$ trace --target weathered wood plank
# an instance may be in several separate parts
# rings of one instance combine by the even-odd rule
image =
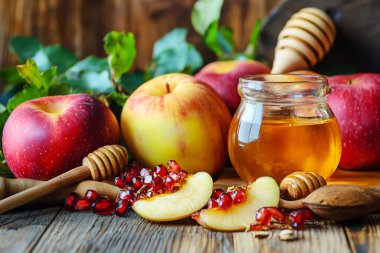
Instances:
[[[60,209],[58,206],[53,208],[30,210],[18,210],[0,215],[0,252],[10,252],[14,253],[21,252],[29,252],[34,246],[40,238],[54,218]]]
[[[72,213],[62,210],[41,238],[34,249],[35,252],[118,252],[122,251],[133,252],[337,252],[341,253],[350,252],[348,243],[342,228],[336,225],[329,225],[298,232],[299,240],[292,242],[284,242],[279,240],[277,230],[269,238],[263,239],[254,238],[251,233],[225,233],[205,230],[190,219],[168,223],[151,223],[144,220],[132,212],[125,218],[119,218],[115,216],[104,217],[89,213]]]
[[[351,247],[354,252],[362,253],[366,252],[371,253],[380,252],[380,214],[375,214],[369,216],[365,218],[360,221],[352,221],[345,224],[345,230],[348,238],[350,242]]]

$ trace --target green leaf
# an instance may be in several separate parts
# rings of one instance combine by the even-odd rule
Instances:
[[[144,72],[138,71],[131,73],[127,73],[122,76],[120,80],[120,83],[123,89],[129,94],[133,93],[136,89],[146,81],[144,78]]]
[[[31,37],[21,36],[15,36],[10,39],[10,48],[12,52],[16,55],[21,63],[23,63],[29,58],[33,57],[39,50],[43,48],[43,46],[41,42],[35,38]]]
[[[113,93],[108,94],[107,98],[108,98],[114,102],[121,107],[123,107],[129,96],[124,94],[122,94],[115,92],[111,92]]]
[[[204,35],[212,24],[217,21],[219,21],[222,6],[224,1],[222,0],[198,0],[195,4],[192,10],[191,17],[192,24],[194,28],[199,34]]]
[[[33,99],[47,96],[47,90],[41,89],[37,89],[33,87],[29,87],[27,88],[26,88],[17,93],[13,98],[9,99],[7,106],[8,111],[12,111],[20,104],[26,101],[31,100]]]
[[[133,33],[121,33],[113,31],[107,34],[104,39],[105,44],[104,46],[105,50],[108,55],[108,61],[110,66],[111,72],[115,79],[119,79],[121,75],[129,71],[130,67],[131,67],[133,62],[136,55],[135,41]]]
[[[155,43],[153,50],[153,63],[150,67],[150,74],[153,76],[157,76],[168,73],[182,72],[189,67],[192,71],[202,66],[203,61],[201,56],[194,46],[186,41],[187,30],[183,28],[178,28],[173,30],[167,34]]]
[[[36,64],[32,59],[28,59],[26,63],[23,65],[18,65],[17,68],[19,74],[28,84],[37,89],[43,88],[47,90],[51,84],[56,74],[57,67],[53,67],[43,72],[40,71]]]
[[[70,84],[74,92],[87,92],[91,91],[94,95],[105,93],[109,93],[115,91],[113,84],[110,79],[109,74],[110,73],[106,70],[103,71],[99,73],[95,72],[83,72],[83,73],[79,75],[79,77],[71,79],[72,78],[67,78],[62,81]]]
[[[67,83],[60,83],[58,84],[57,84],[50,86],[48,93],[49,96],[62,95],[72,94],[71,93],[70,85]]]
[[[5,158],[2,151],[0,149],[0,175],[12,175],[11,171],[10,170],[6,163]]]
[[[254,28],[251,34],[250,38],[250,42],[245,52],[249,57],[250,59],[254,59],[256,52],[257,46],[261,31],[261,19],[257,19],[255,23]]]
[[[8,84],[19,84],[23,82],[23,80],[18,73],[17,68],[15,67],[7,67],[0,69],[0,80]]]
[[[47,70],[53,66],[57,66],[57,73],[60,74],[67,70],[79,60],[72,52],[65,48],[59,45],[53,45],[40,49],[33,57],[38,67],[42,70]]]
[[[76,63],[68,69],[67,74],[67,75],[74,76],[78,76],[83,72],[102,72],[109,69],[108,63],[106,58],[101,58],[94,56],[89,56],[84,59]]]
[[[225,27],[218,28],[218,22],[216,21],[211,25],[206,33],[205,38],[205,42],[208,47],[209,48],[219,57],[223,55],[224,54],[230,54],[234,52],[235,44],[234,46],[233,37],[233,33],[232,29]]]

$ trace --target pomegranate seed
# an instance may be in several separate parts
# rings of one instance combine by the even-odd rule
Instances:
[[[126,172],[124,177],[124,181],[127,183],[131,183],[132,179],[135,175],[130,171],[128,172]]]
[[[171,189],[171,193],[173,193],[178,191],[182,188],[179,186],[175,186]]]
[[[144,177],[152,174],[153,173],[149,170],[145,168],[141,169],[140,173],[139,173],[141,177]]]
[[[314,215],[310,209],[305,209],[303,210],[304,216],[306,221],[313,221],[314,219]]]
[[[230,194],[230,193],[227,192],[223,192],[223,194],[222,192],[217,200],[219,207],[223,208],[227,208],[231,206],[232,204],[232,198]]]
[[[231,195],[233,199],[233,202],[235,205],[241,203],[245,201],[247,197],[246,195],[246,191],[247,190],[241,189],[234,191]]]
[[[212,196],[210,197],[217,199],[221,194],[221,193],[225,192],[221,189],[217,188],[218,189],[214,189],[212,193]]]
[[[107,197],[100,197],[97,202],[95,202],[92,206],[95,213],[102,215],[109,215],[114,213],[115,209],[115,202],[110,199]]]
[[[154,178],[153,179],[153,188],[156,193],[162,192],[164,186],[164,182],[162,178],[160,177],[156,177]]]
[[[171,172],[169,174],[170,179],[171,177],[175,183],[179,181],[180,179],[180,177],[177,173]]]
[[[169,168],[167,169],[171,172],[178,173],[181,169],[181,168],[178,163],[174,160],[169,160],[167,163]]]
[[[129,203],[127,204],[131,206],[135,203],[136,199],[135,197],[134,197],[130,199],[129,198],[127,202]]]
[[[161,164],[156,166],[155,165],[154,172],[161,177],[164,177],[168,175],[168,172],[165,166]]]
[[[285,214],[279,209],[274,207],[270,207],[266,209],[271,213],[272,218],[276,221],[283,224],[284,223],[287,221]]]
[[[121,188],[124,188],[126,185],[125,180],[124,182],[123,178],[119,177],[115,177],[114,182],[115,185]]]
[[[256,214],[256,221],[258,225],[264,225],[264,226],[269,224],[271,220],[271,212],[267,209],[269,208],[263,207],[258,210]]]
[[[132,183],[132,187],[135,189],[139,189],[141,188],[143,184],[142,185],[142,181],[141,177],[137,176],[135,177],[133,177],[131,183]]]
[[[183,170],[182,170],[178,172],[179,178],[179,182],[182,183],[186,182],[186,180],[188,176],[188,172],[187,172]]]
[[[150,198],[154,196],[155,196],[155,192],[153,191],[149,191],[145,194],[145,198]]]
[[[65,203],[65,208],[69,210],[69,211],[73,211],[74,209],[74,205],[76,201],[79,197],[80,196],[76,193],[74,192],[72,193],[66,198]]]
[[[130,199],[134,198],[134,194],[133,191],[129,190],[121,190],[119,193],[118,197],[120,200],[124,200],[126,201]]]
[[[305,223],[305,217],[302,211],[293,211],[289,214],[290,222],[291,220],[290,224],[292,227],[293,228],[299,230],[303,228]]]
[[[169,193],[175,184],[175,182],[171,177],[167,177],[165,180],[164,184],[164,188],[167,190],[165,191],[169,191]]]
[[[207,203],[207,208],[214,208],[219,206],[217,200],[213,198],[210,198]]]
[[[151,187],[153,184],[153,176],[148,174],[148,175],[145,176],[143,181],[145,185],[148,185],[146,186]]]
[[[80,198],[82,199],[77,199],[74,204],[74,208],[73,206],[74,211],[86,211],[90,210],[91,205],[90,200],[89,200],[85,198]]]
[[[91,204],[95,202],[99,197],[99,194],[94,190],[90,190],[92,189],[88,190],[87,190],[85,194],[84,198],[88,199],[91,203]]]
[[[253,225],[250,225],[250,231],[265,231],[269,229],[267,226],[255,224],[251,224]]]
[[[118,202],[116,206],[115,213],[118,216],[122,217],[126,216],[126,215],[128,211],[128,203],[129,202],[125,201],[122,200]]]

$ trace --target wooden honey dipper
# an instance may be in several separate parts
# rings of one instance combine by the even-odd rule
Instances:
[[[59,189],[90,178],[96,181],[102,181],[116,176],[120,174],[128,163],[128,153],[124,147],[117,145],[108,145],[95,150],[83,159],[82,166],[77,167],[54,178],[11,196],[0,201],[0,214],[1,214],[39,198]]]
[[[306,172],[296,172],[286,177],[280,184],[281,196],[279,206],[288,209],[293,209],[308,208],[321,217],[333,220],[340,221],[356,218],[366,215],[373,212],[380,211],[380,187],[370,187],[366,188],[353,185],[326,185],[324,179],[316,173]],[[286,197],[293,200],[282,199]]]
[[[271,73],[274,74],[285,73],[297,70],[304,70],[313,66],[325,56],[329,51],[335,39],[336,33],[336,29],[334,23],[328,15],[323,11],[317,8],[304,8],[293,15],[285,25],[278,37],[278,42],[275,51],[275,55]]]

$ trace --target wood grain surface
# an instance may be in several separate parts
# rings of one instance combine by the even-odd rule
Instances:
[[[298,240],[286,242],[279,239],[279,230],[271,231],[269,237],[261,239],[255,238],[253,232],[240,232],[230,233],[210,231],[203,228],[190,218],[174,222],[162,223],[154,223],[144,220],[131,210],[126,217],[122,218],[115,216],[102,216],[87,212],[70,212],[62,208],[51,208],[27,211],[23,210],[17,210],[0,215],[0,252],[125,252],[229,252],[290,252],[294,253],[315,252],[335,252],[339,253],[352,252],[363,252],[380,253],[380,214],[374,214],[359,220],[342,223],[337,223],[320,220],[314,225],[296,233]],[[215,187],[225,188],[233,184],[245,183],[238,179],[232,168],[226,168],[215,183]],[[363,182],[375,172],[361,172],[360,177]],[[340,178],[347,172],[338,171]]]
[[[137,57],[135,61],[135,68],[144,69],[151,60],[154,42],[175,27],[189,27],[189,40],[206,56],[206,60],[211,60],[213,56],[203,45],[201,39],[191,27],[191,9],[196,0],[66,0],[13,0],[11,1],[0,1],[0,13],[1,17],[0,32],[0,66],[15,64],[17,60],[8,49],[9,38],[14,35],[29,35],[37,37],[45,44],[52,44],[59,43],[72,50],[81,58],[90,55],[104,56],[102,39],[107,32],[112,30],[123,31],[132,31],[136,37]],[[265,17],[268,12],[281,0],[225,0],[222,12],[221,24],[232,27],[235,32],[234,38],[238,48],[244,50],[247,44],[256,19]]]
[[[6,214],[0,216],[0,233],[1,239],[0,252],[122,252],[250,252],[318,252],[380,252],[380,214],[372,215],[360,221],[344,224],[327,223],[323,225],[317,225],[296,233],[298,240],[286,242],[279,239],[279,231],[272,231],[268,237],[261,239],[255,238],[253,232],[245,232],[225,233],[212,231],[204,229],[193,221],[189,219],[167,223],[152,223],[142,219],[132,211],[124,218],[113,216],[101,216],[90,213],[71,213],[62,208],[56,216],[58,208],[29,211],[17,211]]]

